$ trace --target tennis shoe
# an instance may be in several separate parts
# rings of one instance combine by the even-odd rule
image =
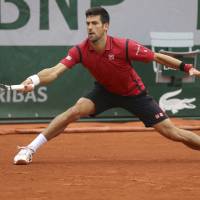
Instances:
[[[21,150],[16,154],[16,157],[15,155],[14,159],[13,163],[16,165],[26,165],[31,163],[32,161],[32,156],[35,152],[30,147],[26,146],[24,147],[19,147],[17,148]]]

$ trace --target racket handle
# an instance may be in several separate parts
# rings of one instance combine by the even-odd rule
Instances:
[[[22,85],[11,85],[10,88],[12,90],[23,90],[24,89],[24,85],[20,84]],[[34,85],[32,84],[30,84],[33,89],[34,87]]]

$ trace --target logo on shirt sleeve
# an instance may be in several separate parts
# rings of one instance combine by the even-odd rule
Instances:
[[[137,45],[137,49],[136,54],[137,56],[141,54],[142,55],[146,55],[144,54],[148,53],[148,50],[144,48],[140,45]]]
[[[69,60],[70,62],[72,59],[72,58],[69,54],[65,59]]]

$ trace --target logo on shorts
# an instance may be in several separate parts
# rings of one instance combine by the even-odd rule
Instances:
[[[115,59],[115,58],[114,54],[109,54],[108,57],[109,60],[111,61]]]
[[[164,116],[164,114],[163,113],[159,113],[155,115],[155,118],[158,119]]]

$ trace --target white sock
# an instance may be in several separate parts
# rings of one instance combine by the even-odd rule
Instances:
[[[47,141],[46,137],[42,134],[40,134],[27,146],[29,147],[33,150],[35,151],[33,152],[36,152],[38,148],[47,142]]]

